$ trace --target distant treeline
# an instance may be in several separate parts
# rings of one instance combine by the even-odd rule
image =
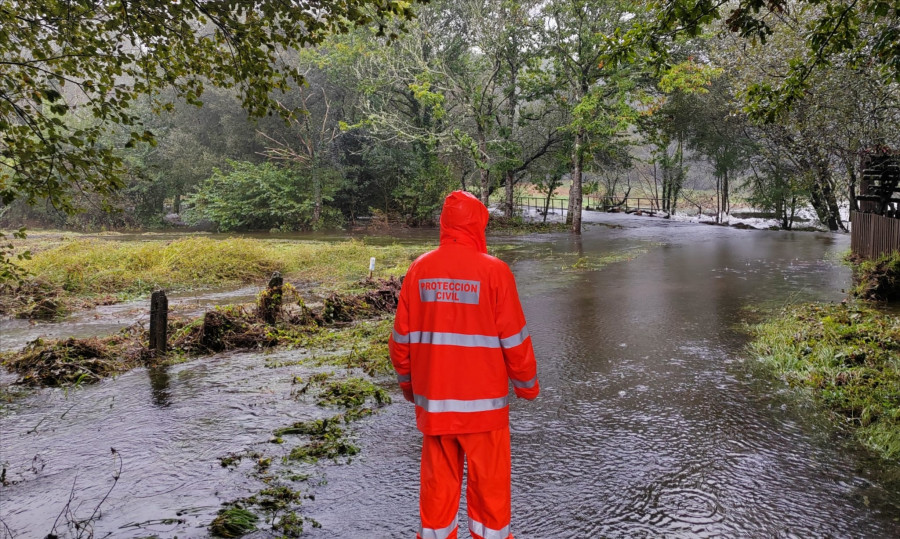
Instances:
[[[416,18],[382,33],[364,25],[299,51],[285,51],[279,61],[297,66],[308,84],[277,97],[280,108],[302,111],[286,121],[278,115],[250,120],[236,90],[209,87],[202,94],[202,108],[183,99],[162,113],[138,99],[129,109],[154,136],[157,144],[133,143],[126,130],[106,136],[102,143],[115,148],[128,166],[124,186],[110,194],[71,190],[84,211],[73,216],[39,200],[20,199],[0,209],[0,226],[144,227],[180,223],[220,230],[297,230],[341,226],[371,219],[415,225],[432,222],[446,192],[463,187],[497,203],[511,215],[515,193],[526,184],[548,196],[566,184],[577,221],[582,194],[649,196],[662,200],[663,211],[678,212],[690,207],[713,208],[719,216],[727,214],[736,192],[757,210],[776,213],[785,228],[791,227],[798,208],[810,205],[830,230],[844,229],[839,210],[855,189],[861,153],[898,147],[900,95],[877,66],[839,55],[803,79],[806,91],[791,98],[791,107],[763,119],[758,112],[758,84],[777,83],[801,50],[806,25],[818,16],[814,9],[795,9],[788,17],[771,21],[772,38],[751,42],[721,29],[725,22],[710,21],[709,32],[670,40],[666,65],[651,64],[652,50],[635,50],[635,57],[609,61],[610,38],[653,15],[634,3],[611,1],[518,0],[436,1],[416,7]]]

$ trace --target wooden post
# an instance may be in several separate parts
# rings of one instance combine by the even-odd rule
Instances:
[[[165,354],[167,350],[167,325],[168,301],[164,290],[159,290],[152,293],[151,300],[149,339],[149,349],[157,354]]]

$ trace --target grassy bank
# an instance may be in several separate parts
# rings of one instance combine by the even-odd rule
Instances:
[[[265,281],[275,270],[292,280],[315,284],[326,289],[344,289],[367,275],[370,257],[376,257],[376,276],[400,275],[405,272],[410,262],[424,251],[425,247],[396,245],[376,246],[357,240],[326,242],[197,236],[171,241],[155,240],[141,241],[89,238],[69,235],[64,238],[41,236],[16,247],[32,250],[33,258],[21,264],[34,276],[29,282],[17,287],[7,286],[0,300],[0,314],[37,318],[48,318],[86,306],[140,296],[160,288],[172,291],[212,287],[235,286]]]
[[[774,319],[753,327],[755,339],[751,345],[752,352],[792,386],[807,390],[830,410],[838,423],[849,430],[866,447],[886,459],[894,461],[900,460],[900,316],[885,313],[864,302],[847,304],[814,304],[789,307]]]

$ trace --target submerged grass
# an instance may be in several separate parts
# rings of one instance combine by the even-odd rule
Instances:
[[[255,514],[245,509],[237,507],[231,507],[220,511],[219,514],[210,525],[210,530],[211,534],[218,537],[231,538],[240,537],[256,529],[256,524],[259,519]]]
[[[367,282],[368,291],[355,294],[331,294],[331,306],[339,305],[342,314],[339,320],[328,314],[329,300],[318,310],[310,310],[301,304],[292,309],[283,311],[275,324],[265,323],[254,309],[241,306],[218,307],[194,319],[174,318],[169,321],[169,355],[157,356],[148,349],[149,331],[139,325],[133,326],[114,336],[99,338],[52,340],[36,340],[20,351],[0,354],[0,364],[20,375],[20,384],[44,387],[75,385],[94,382],[142,365],[179,362],[187,357],[239,349],[261,349],[279,346],[301,347],[309,349],[350,348],[350,353],[327,355],[317,362],[359,368],[372,375],[386,371],[389,367],[385,340],[390,332],[389,320],[365,320],[394,312],[400,287],[399,280],[394,278]]]
[[[140,296],[156,289],[179,290],[246,284],[264,281],[276,270],[292,280],[316,283],[325,289],[340,290],[350,288],[368,273],[369,258],[375,256],[378,277],[403,274],[412,260],[428,248],[398,245],[376,246],[354,239],[330,242],[197,236],[174,240],[125,241],[74,236],[66,238],[58,244],[33,253],[32,259],[21,263],[35,278],[3,292],[6,299],[0,302],[0,314],[17,314],[27,318],[43,298],[51,298],[55,303],[43,305],[56,313],[75,308],[87,298],[115,296],[119,299]],[[37,310],[44,314],[47,308]]]
[[[863,302],[847,304],[812,304],[789,307],[779,317],[753,327],[755,339],[751,344],[751,351],[793,387],[806,388],[832,412],[841,425],[848,427],[862,444],[882,457],[892,461],[900,460],[900,317],[882,312]]]

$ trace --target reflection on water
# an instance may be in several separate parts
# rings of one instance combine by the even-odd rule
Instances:
[[[849,245],[847,236],[731,229],[611,215],[601,218],[617,227],[588,227],[582,239],[559,235],[505,239],[513,247],[496,251],[512,265],[538,355],[543,394],[536,402],[512,402],[513,474],[513,531],[519,539],[603,537],[900,537],[900,486],[880,482],[877,467],[811,411],[797,404],[783,386],[755,375],[744,358],[741,322],[748,307],[774,308],[795,301],[840,301],[850,273],[836,261]],[[85,509],[109,487],[109,446],[119,449],[126,469],[95,529],[119,537],[202,537],[221,502],[263,488],[244,473],[223,470],[215,457],[265,444],[273,428],[328,412],[292,399],[290,382],[298,367],[265,368],[260,354],[233,354],[198,360],[156,371],[137,371],[69,395],[47,390],[8,410],[0,455],[14,484],[2,488],[2,517],[22,538],[47,534],[46,515],[57,515],[77,475],[78,497]],[[413,408],[400,398],[380,413],[355,425],[362,451],[350,464],[319,463],[323,479],[300,510],[323,525],[306,529],[312,538],[411,537],[417,526],[418,466],[421,437],[414,427]],[[578,259],[637,249],[646,251],[633,259],[596,268],[572,267]],[[285,364],[298,351],[281,351]]]
[[[169,366],[159,366],[147,369],[147,373],[150,379],[151,389],[153,404],[159,407],[166,407],[170,405],[170,392],[169,387],[170,383]]]

